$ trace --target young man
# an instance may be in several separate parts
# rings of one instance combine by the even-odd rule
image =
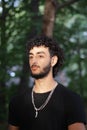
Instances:
[[[57,73],[59,69],[62,65],[64,60],[63,52],[61,48],[57,45],[59,44],[54,40],[45,36],[38,36],[40,37],[36,37],[28,42],[27,47],[29,58],[29,65],[31,76],[35,78],[34,86],[28,90],[12,98],[12,99],[9,106],[9,130],[33,130],[37,129],[38,130],[85,130],[85,126],[86,122],[84,108],[82,100],[79,95],[66,88],[55,80],[54,77]]]

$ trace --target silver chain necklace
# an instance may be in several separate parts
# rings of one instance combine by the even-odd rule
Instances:
[[[32,93],[32,102],[35,112],[35,118],[37,118],[38,114],[38,112],[44,108],[45,108],[45,107],[49,101],[57,85],[51,90],[51,91],[48,96],[44,103],[39,107],[38,108],[35,106],[34,95],[33,88],[32,91],[31,95]]]

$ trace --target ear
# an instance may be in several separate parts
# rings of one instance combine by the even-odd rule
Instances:
[[[58,58],[57,56],[53,56],[51,60],[51,65],[52,67],[55,66],[56,62],[57,64]]]

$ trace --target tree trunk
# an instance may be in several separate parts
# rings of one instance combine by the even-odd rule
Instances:
[[[43,22],[42,32],[43,34],[48,36],[51,37],[53,36],[53,32],[55,19],[56,9],[57,9],[56,6],[57,5],[55,0],[46,0],[45,3],[44,13]]]
[[[44,14],[43,19],[42,34],[46,35],[50,37],[53,37],[53,34],[54,24],[56,16],[56,12],[60,10],[59,9],[66,7],[76,2],[78,2],[78,0],[69,0],[66,2],[61,3],[57,0],[46,0],[45,3]]]

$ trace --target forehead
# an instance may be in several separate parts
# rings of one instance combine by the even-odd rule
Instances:
[[[35,46],[31,49],[30,49],[29,53],[36,53],[40,52],[49,53],[49,51],[48,47],[42,46]]]

